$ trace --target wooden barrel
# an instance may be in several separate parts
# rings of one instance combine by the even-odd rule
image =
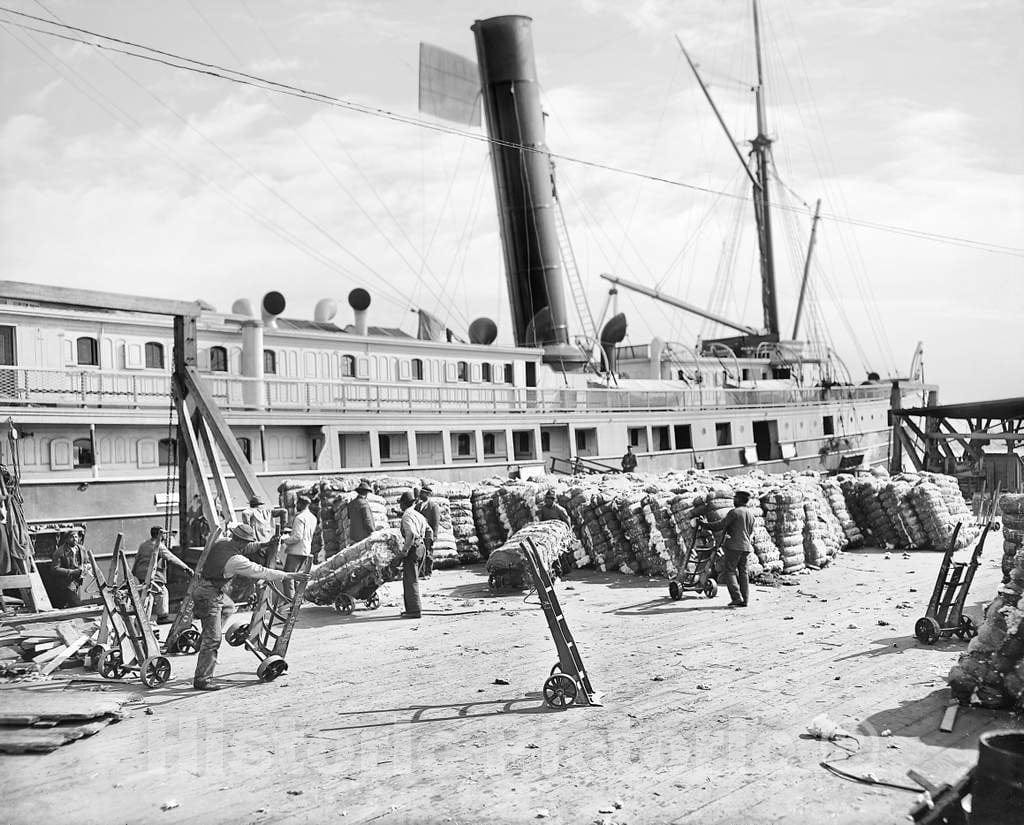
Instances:
[[[983,733],[979,741],[979,757],[972,784],[972,825],[1019,825],[1024,817],[1024,730],[1000,730]]]

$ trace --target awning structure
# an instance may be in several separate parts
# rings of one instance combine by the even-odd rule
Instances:
[[[901,417],[915,416],[931,418],[961,419],[963,420],[978,419],[999,420],[1024,419],[1024,396],[995,400],[912,408],[893,410],[893,415]]]

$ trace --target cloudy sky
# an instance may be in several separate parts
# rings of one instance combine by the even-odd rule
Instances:
[[[374,322],[413,329],[412,307],[431,309],[462,331],[475,316],[494,316],[507,342],[509,326],[491,177],[484,143],[376,117],[268,93],[3,25],[0,38],[0,262],[5,278],[209,301],[224,311],[236,299],[279,288],[288,298],[290,316],[310,316],[319,297],[343,298],[357,284],[372,290]],[[811,280],[814,306],[804,330],[832,344],[858,381],[867,369],[905,374],[917,341],[924,340],[926,373],[948,401],[1024,394],[1024,157],[1018,136],[1024,131],[1024,6],[1017,0],[763,0],[769,129],[778,171],[776,226],[782,324],[789,333],[814,199],[824,212]],[[742,150],[754,133],[752,28],[747,0],[560,0],[556,2],[179,0],[86,2],[9,0],[10,8],[399,113],[416,116],[418,43],[424,41],[473,57],[472,20],[508,12],[531,15],[551,148],[560,154],[671,179],[669,184],[559,160],[559,190],[590,300],[598,311],[606,294],[601,271],[640,281],[754,326],[761,324],[752,216],[739,165],[676,45],[677,35],[693,54]],[[729,332],[623,291],[618,305],[629,317],[632,344],[657,336],[686,343]]]

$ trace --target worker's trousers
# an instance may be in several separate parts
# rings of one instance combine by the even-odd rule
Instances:
[[[201,621],[202,629],[194,679],[194,685],[207,684],[212,678],[217,662],[219,648],[222,640],[223,624],[234,612],[235,604],[214,585],[202,584],[197,590],[194,596],[194,616]]]
[[[417,557],[417,548],[415,544],[409,551],[403,562],[403,585],[405,614],[418,617],[421,613],[421,603],[419,590],[418,569],[420,561]]]
[[[169,613],[169,594],[166,585],[161,583],[152,582],[150,591],[152,598],[153,613],[156,618],[166,618]]]
[[[284,572],[294,572],[300,570],[308,557],[305,555],[291,554],[285,556],[284,563]],[[294,596],[294,590],[295,586],[293,581],[288,580],[281,582],[281,589],[283,593],[290,601]]]
[[[749,588],[747,569],[748,552],[725,549],[721,577],[729,592],[733,602],[746,604],[748,600]]]

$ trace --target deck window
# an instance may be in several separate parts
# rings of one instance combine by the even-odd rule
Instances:
[[[210,370],[216,372],[228,372],[228,361],[226,348],[222,346],[213,346],[210,350]]]
[[[274,350],[265,349],[263,352],[263,370],[265,375],[277,375],[277,365],[276,354]]]
[[[674,425],[675,449],[679,450],[686,449],[693,449],[691,425]]]
[[[550,452],[551,447],[550,446],[550,432],[542,430],[541,435],[541,448],[542,452]]]
[[[356,365],[354,356],[346,354],[342,356],[341,363],[341,376],[345,378],[350,378],[355,376],[355,367]]]
[[[473,442],[472,435],[468,433],[458,433],[456,439],[456,455],[459,457],[471,457],[473,453]]]
[[[671,449],[669,426],[653,426],[652,431],[653,449],[660,451],[667,451]]]
[[[76,342],[77,358],[77,364],[98,366],[98,350],[97,339],[90,337],[79,337]]]
[[[144,347],[145,367],[152,369],[163,369],[165,364],[164,361],[164,348],[162,344],[158,342],[147,342]]]
[[[490,363],[486,362],[481,366],[482,381],[486,383],[492,383],[492,367]]]
[[[535,459],[534,450],[534,432],[531,430],[513,431],[513,442],[514,460],[518,461]]]
[[[835,431],[834,417],[831,415],[823,416],[822,420],[823,432],[824,435],[834,435]]]
[[[236,440],[247,462],[251,463],[252,459],[252,444],[250,439],[246,437],[238,437]]]
[[[493,456],[496,452],[496,439],[494,433],[483,433],[483,451],[485,456]]]
[[[15,326],[0,326],[0,366],[13,366],[16,364],[15,351]]]
[[[424,380],[424,367],[422,359],[414,358],[411,362],[411,375],[414,380]]]
[[[460,382],[467,382],[469,378],[468,364],[464,361],[459,361],[457,364],[457,380]]]
[[[630,427],[627,432],[628,438],[626,443],[642,452],[646,452],[648,448],[647,445],[647,432],[646,427]]]
[[[73,440],[74,468],[84,468],[93,467],[95,463],[94,456],[93,443],[91,438],[87,437]]]
[[[158,462],[160,466],[173,466],[177,464],[177,447],[176,440],[172,438],[159,439],[158,446]]]
[[[716,442],[718,446],[727,446],[733,444],[731,423],[727,422],[720,422],[715,424],[716,436]]]
[[[509,363],[505,363],[503,370],[504,375],[503,378],[505,384],[512,385],[514,382],[514,371],[513,364]]]

